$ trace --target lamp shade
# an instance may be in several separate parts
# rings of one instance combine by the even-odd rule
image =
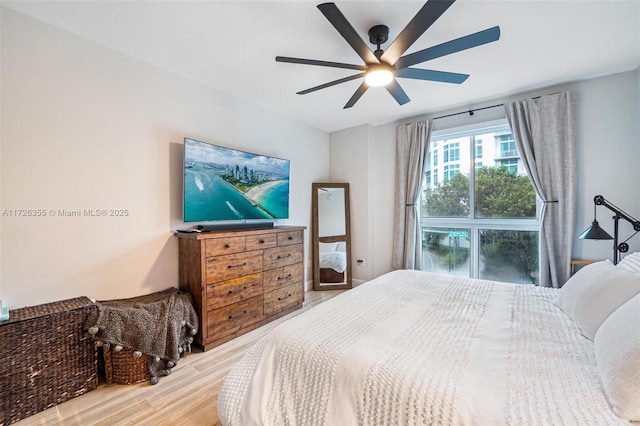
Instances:
[[[600,224],[596,221],[598,220],[594,220],[591,226],[580,235],[579,238],[583,239],[606,240],[610,240],[614,238],[598,225]]]

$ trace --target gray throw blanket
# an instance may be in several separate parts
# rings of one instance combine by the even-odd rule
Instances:
[[[98,309],[91,312],[85,324],[85,329],[95,340],[119,349],[129,349],[148,356],[151,383],[157,383],[159,375],[167,375],[183,353],[189,349],[198,328],[198,317],[192,304],[192,296],[188,293],[180,292],[175,288],[169,288],[163,291],[134,298],[96,302]]]

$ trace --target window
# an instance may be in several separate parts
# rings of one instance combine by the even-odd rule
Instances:
[[[519,157],[516,144],[514,139],[511,133],[507,134],[497,135],[496,138],[499,142],[500,146],[500,152],[499,157],[502,158]]]
[[[446,182],[453,178],[455,174],[460,172],[460,165],[445,165],[444,167],[444,171],[443,182]]]
[[[460,161],[460,142],[447,142],[444,146],[444,157],[443,161],[445,164],[449,162]]]
[[[518,174],[518,169],[519,159],[515,158],[510,158],[512,159],[500,160],[500,164],[505,167],[510,172],[514,174]]]
[[[512,134],[505,120],[501,120],[467,127],[433,132],[430,147],[443,146],[443,166],[439,183],[438,178],[438,169],[427,167],[422,194],[422,206],[423,266],[424,270],[516,283],[537,284],[538,266],[538,205],[534,190],[520,163],[520,158]]]
[[[481,137],[477,136],[476,138],[475,136],[475,159],[476,161],[482,159],[482,152],[483,154],[482,145],[482,141]]]

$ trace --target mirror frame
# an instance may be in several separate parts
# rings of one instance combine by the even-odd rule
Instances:
[[[350,208],[349,183],[312,183],[312,227],[313,237],[312,241],[313,265],[313,290],[325,290],[348,289],[352,288],[351,240],[350,221]],[[340,188],[344,190],[345,202],[345,235],[340,236],[322,237],[319,236],[318,205],[318,192],[321,188]],[[343,284],[321,284],[320,279],[319,256],[321,239],[325,242],[345,241],[346,249],[346,282]]]

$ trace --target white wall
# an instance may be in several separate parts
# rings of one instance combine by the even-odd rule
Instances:
[[[348,182],[350,189],[350,220],[352,240],[351,254],[352,274],[352,279],[355,285],[368,279],[371,275],[369,269],[374,264],[373,259],[369,259],[369,248],[373,232],[370,226],[371,198],[370,193],[372,189],[369,180],[370,164],[370,140],[372,127],[367,124],[331,134],[330,178],[332,182]],[[364,259],[362,266],[358,266],[357,259]]]
[[[579,98],[578,119],[578,212],[575,236],[588,227],[593,218],[593,196],[600,194],[636,218],[640,218],[640,168],[637,163],[640,156],[640,70],[636,70],[520,94],[506,98],[500,98],[469,106],[469,109],[480,108],[518,99],[533,97],[569,89],[577,89]],[[332,176],[335,170],[334,158],[348,158],[352,167],[367,162],[368,189],[360,189],[360,195],[369,194],[358,202],[366,208],[352,210],[352,217],[354,246],[361,248],[360,257],[364,253],[375,261],[374,267],[359,275],[359,279],[371,279],[391,269],[391,255],[393,220],[395,145],[395,127],[400,124],[442,116],[462,110],[442,111],[374,127],[369,126],[369,131],[360,131],[361,127],[336,132],[331,135]],[[434,121],[434,130],[496,119],[504,116],[501,107],[476,112],[473,116],[466,114]],[[580,240],[576,238],[573,250],[574,258],[595,259],[612,258],[612,242]],[[613,234],[613,224],[609,210],[599,206],[598,217],[601,226]],[[627,222],[621,224],[620,239],[625,239],[632,234],[631,227]],[[629,241],[631,251],[640,251],[640,234]],[[354,172],[342,176],[347,182],[351,178],[363,179]],[[356,227],[361,223],[366,223],[370,232]],[[361,149],[356,156],[351,146],[357,146]]]
[[[394,229],[393,225],[394,219],[395,192],[396,124],[375,127],[372,153],[370,162],[372,172],[370,178],[372,184],[371,201],[371,228],[374,232],[375,239],[369,247],[370,251],[369,255],[374,261],[370,277],[378,276],[391,270],[391,251]]]
[[[20,209],[44,209],[45,217],[17,217],[5,214],[1,219],[1,297],[13,308],[84,295],[98,299],[113,299],[143,294],[178,285],[177,240],[170,231],[185,226],[181,221],[182,141],[184,136],[291,160],[290,219],[278,223],[310,226],[311,183],[329,175],[329,135],[168,72],[3,8],[1,31],[1,106],[2,110],[0,179],[2,212]],[[61,217],[61,210],[127,209],[127,217]]]
[[[578,153],[579,159],[578,178],[579,182],[578,193],[579,200],[578,223],[576,230],[576,235],[585,230],[593,219],[593,196],[600,194],[635,218],[640,219],[640,168],[638,164],[640,157],[640,132],[637,124],[640,108],[638,100],[638,70],[634,71],[577,83],[574,87],[580,92],[581,100],[579,111],[580,127]],[[573,251],[576,258],[595,259],[612,258],[613,246],[612,241],[593,241],[577,239]],[[598,221],[603,228],[613,235],[613,227],[612,212],[604,207],[597,207]],[[622,221],[620,225],[620,239],[623,240],[631,236],[632,230],[630,223]],[[629,241],[631,251],[640,251],[640,234]]]

